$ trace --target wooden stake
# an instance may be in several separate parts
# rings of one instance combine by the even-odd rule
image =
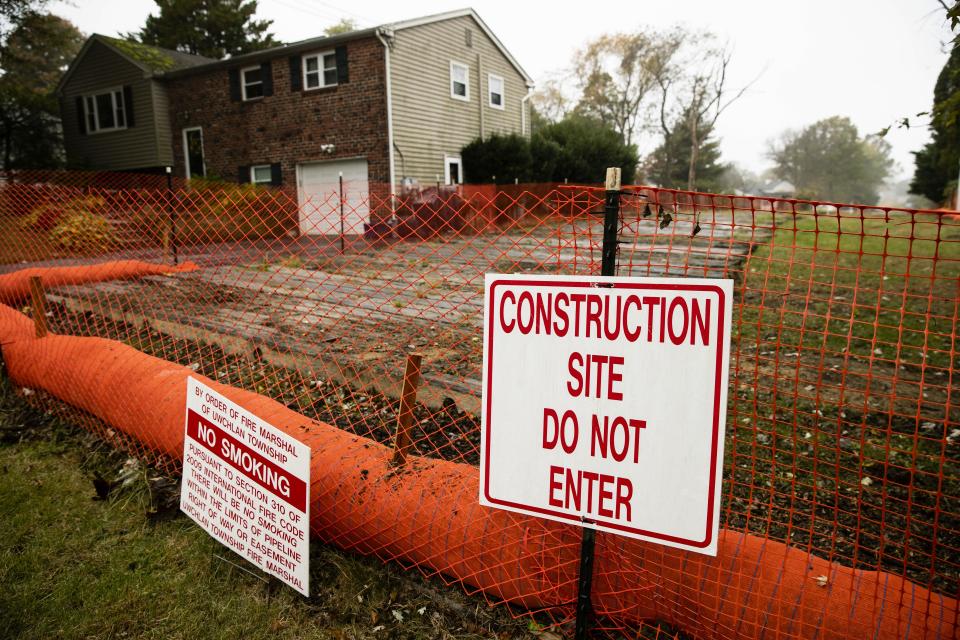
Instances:
[[[47,335],[46,305],[45,292],[41,276],[30,276],[30,286],[33,316],[36,337],[41,338]]]
[[[398,466],[405,464],[409,448],[411,444],[410,431],[413,420],[413,409],[421,376],[421,368],[422,354],[412,353],[407,358],[397,424],[394,452],[391,463]]]

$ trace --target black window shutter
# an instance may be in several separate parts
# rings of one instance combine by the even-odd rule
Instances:
[[[250,165],[240,165],[238,168],[238,183],[243,184],[250,182]]]
[[[264,96],[273,96],[273,85],[272,70],[270,61],[266,61],[261,64],[261,77],[262,79]]]
[[[229,88],[231,101],[239,101],[242,99],[240,82],[240,74],[239,69],[232,69],[228,72],[229,78]]]
[[[290,79],[291,91],[296,92],[302,90],[302,77],[301,62],[302,60],[300,56],[290,56],[289,61]]]
[[[126,125],[128,129],[135,126],[134,111],[132,88],[130,85],[123,85],[123,97]]]
[[[86,135],[86,122],[84,104],[84,100],[82,96],[76,96],[76,104],[78,123],[79,131],[81,135]]]
[[[346,84],[349,80],[347,50],[346,46],[341,45],[335,48],[335,56],[336,60],[338,84]]]
[[[282,186],[282,176],[281,165],[278,163],[274,163],[270,165],[271,173],[271,186]]]

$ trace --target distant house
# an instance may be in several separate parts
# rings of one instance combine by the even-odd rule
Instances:
[[[470,170],[461,160],[459,150],[472,139],[496,133],[529,134],[531,78],[473,10],[465,9],[327,37],[320,37],[218,61],[92,35],[59,86],[68,160],[72,165],[100,169],[155,169],[171,165],[176,175],[215,177],[245,182],[295,186],[301,201],[334,190],[341,175],[349,187],[349,197],[358,202],[373,188],[394,192],[405,178],[426,184],[459,184]],[[363,218],[362,204],[349,207]],[[303,228],[313,228],[309,221],[301,221]]]
[[[760,190],[760,195],[778,198],[794,198],[796,195],[796,189],[793,184],[785,180],[776,180],[766,183]]]

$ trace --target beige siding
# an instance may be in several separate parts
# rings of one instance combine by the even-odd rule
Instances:
[[[65,143],[68,162],[73,166],[96,169],[135,169],[168,165],[172,160],[169,121],[165,109],[165,91],[156,82],[145,77],[144,71],[102,43],[94,41],[62,90],[61,107]],[[76,98],[129,84],[133,90],[134,126],[124,130],[82,135],[79,128]],[[158,119],[156,115],[158,107],[165,116]]]
[[[439,22],[397,30],[391,56],[392,99],[395,153],[396,180],[411,176],[426,185],[433,184],[438,174],[443,181],[445,155],[458,155],[465,144],[480,136],[521,132],[521,101],[527,92],[524,78],[510,63],[471,17],[465,16]],[[454,99],[450,91],[450,61],[469,65],[469,101]],[[491,73],[504,79],[504,110],[490,107],[488,95],[488,77]],[[472,33],[472,46],[467,46],[465,32],[468,28]],[[470,166],[463,166],[464,175],[470,177]],[[508,176],[498,176],[498,180],[513,180]]]

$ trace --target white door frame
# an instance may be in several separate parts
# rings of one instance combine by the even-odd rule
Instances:
[[[458,174],[459,180],[458,185],[462,184],[464,179],[463,170],[463,163],[460,155],[444,154],[444,185],[451,186],[450,168],[450,164],[453,163],[457,164],[459,168]]]
[[[187,133],[193,131],[200,131],[200,147],[202,158],[202,171],[203,177],[206,177],[205,158],[205,152],[203,146],[203,135],[202,126],[195,126],[193,127],[186,127],[182,129],[182,140],[184,156],[185,176],[187,180],[191,180],[191,171],[189,155],[189,149],[187,141]]]

